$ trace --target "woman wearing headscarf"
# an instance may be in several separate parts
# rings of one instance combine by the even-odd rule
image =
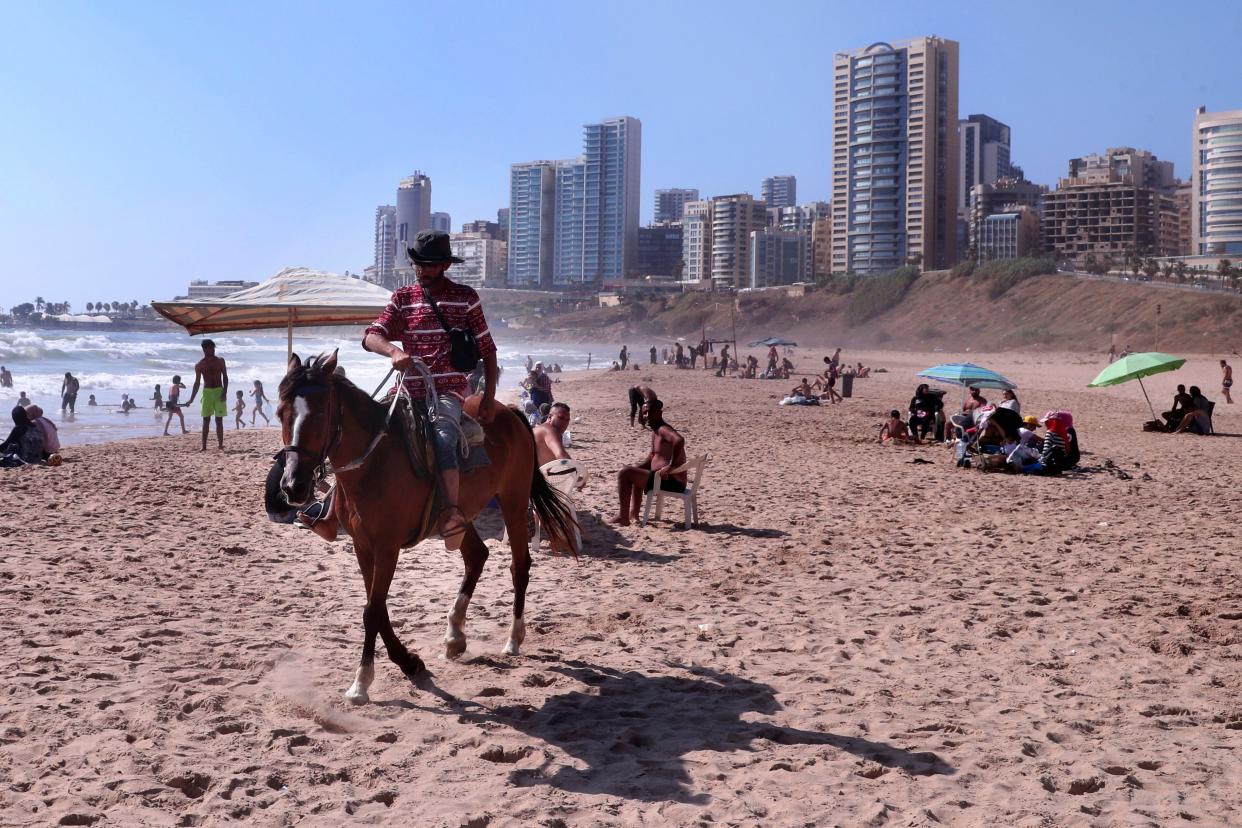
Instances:
[[[925,439],[928,433],[935,425],[937,421],[937,412],[943,409],[943,402],[940,396],[931,392],[927,384],[920,384],[910,402],[909,407],[909,431],[920,439]]]
[[[15,458],[8,461],[9,466],[41,462],[46,459],[42,435],[38,427],[32,424],[25,408],[19,405],[13,408],[12,415],[14,426],[8,436],[0,446],[0,456],[6,460],[10,457]]]

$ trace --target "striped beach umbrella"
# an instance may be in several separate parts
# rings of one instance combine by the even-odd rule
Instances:
[[[967,387],[1008,390],[1017,389],[1017,385],[1000,374],[972,363],[948,363],[934,366],[918,373],[917,376],[935,381]]]

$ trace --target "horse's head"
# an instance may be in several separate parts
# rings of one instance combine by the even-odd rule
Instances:
[[[278,455],[284,455],[285,467],[280,480],[280,490],[289,504],[296,506],[305,504],[313,497],[316,471],[324,462],[339,438],[340,421],[339,402],[334,386],[337,355],[335,350],[331,355],[310,357],[303,361],[295,354],[291,355],[287,372],[279,387],[279,402],[276,412],[281,424],[284,445]]]

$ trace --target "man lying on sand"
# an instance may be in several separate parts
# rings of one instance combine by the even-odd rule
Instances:
[[[651,451],[647,458],[637,464],[625,466],[618,474],[619,512],[610,522],[624,526],[639,518],[644,493],[653,489],[656,470],[683,465],[686,461],[684,438],[663,419],[663,405],[657,398],[643,404],[642,411],[644,422],[653,432]],[[686,475],[683,473],[662,479],[661,490],[673,492],[684,492],[686,488]]]

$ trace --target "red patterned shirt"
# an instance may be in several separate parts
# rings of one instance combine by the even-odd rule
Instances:
[[[424,296],[422,284],[416,282],[396,290],[382,313],[364,334],[377,333],[389,341],[400,342],[404,351],[423,360],[431,372],[437,393],[451,393],[463,398],[468,392],[467,375],[454,369],[449,358],[449,342],[447,333]],[[444,278],[437,285],[434,297],[448,327],[467,329],[475,334],[481,357],[497,352],[496,347],[490,335],[477,292],[470,287]],[[406,388],[417,399],[425,393],[421,376],[412,370],[406,377]]]

